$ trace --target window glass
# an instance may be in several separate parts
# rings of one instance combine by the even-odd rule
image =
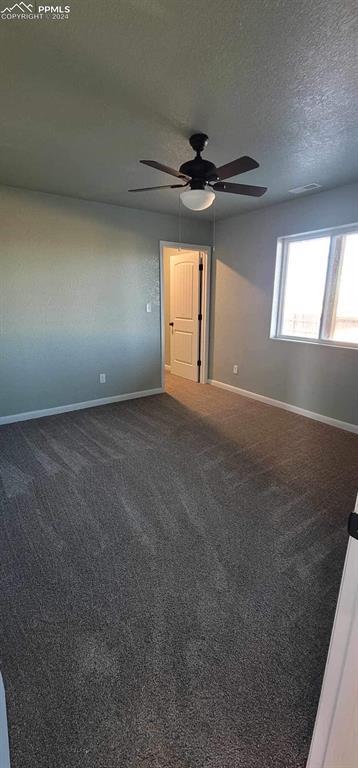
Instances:
[[[358,233],[344,235],[336,302],[333,313],[330,338],[337,341],[358,344]]]
[[[289,242],[288,246],[282,298],[283,304],[280,334],[289,336],[315,339],[319,339],[320,325],[325,288],[330,242],[330,237],[322,237]]]

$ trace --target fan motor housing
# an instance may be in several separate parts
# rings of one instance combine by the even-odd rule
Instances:
[[[179,171],[184,174],[191,177],[193,179],[199,179],[205,181],[214,181],[218,180],[218,176],[216,166],[212,162],[205,160],[199,156],[181,165]]]
[[[199,179],[195,179],[195,178],[190,180],[190,182],[188,182],[190,189],[195,190],[200,189],[204,190],[206,187],[207,183],[205,180]]]
[[[192,134],[189,140],[190,145],[197,154],[195,158],[182,164],[179,170],[182,174],[191,177],[190,187],[198,189],[205,187],[205,183],[209,181],[216,181],[219,179],[216,167],[213,163],[203,159],[200,155],[208,144],[208,136],[203,133]],[[194,181],[196,185],[195,187],[193,185]]]

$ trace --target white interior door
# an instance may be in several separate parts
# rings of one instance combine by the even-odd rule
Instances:
[[[171,256],[170,282],[171,310],[171,372],[194,381],[198,381],[199,337],[199,290],[200,286],[199,277],[199,265],[200,261],[199,252],[193,251],[186,251]]]
[[[358,540],[350,536],[346,557],[326,667],[307,768],[357,768],[358,762],[358,677],[357,660],[358,638]],[[355,513],[358,515],[358,497]]]

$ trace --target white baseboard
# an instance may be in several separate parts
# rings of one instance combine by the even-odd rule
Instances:
[[[207,382],[212,385],[260,402],[283,409],[308,418],[351,432],[358,434],[358,425],[353,424],[330,417],[323,414],[316,413],[288,403],[256,393],[231,385],[211,379]]]
[[[156,388],[154,389],[140,391],[113,396],[55,407],[34,411],[26,412],[0,417],[0,425],[33,419],[89,408],[105,405],[122,401],[160,394],[164,392],[163,388]]]
[[[165,364],[165,366],[164,366],[166,371],[169,372],[171,371],[171,366],[167,364]]]

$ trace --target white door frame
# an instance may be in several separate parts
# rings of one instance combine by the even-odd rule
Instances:
[[[164,306],[164,248],[173,248],[198,251],[203,254],[202,293],[202,316],[200,354],[201,365],[200,370],[200,383],[206,384],[208,380],[209,335],[210,305],[210,285],[211,263],[211,246],[169,241],[160,241],[160,312],[161,334],[161,385],[164,389],[165,353],[165,329]]]

